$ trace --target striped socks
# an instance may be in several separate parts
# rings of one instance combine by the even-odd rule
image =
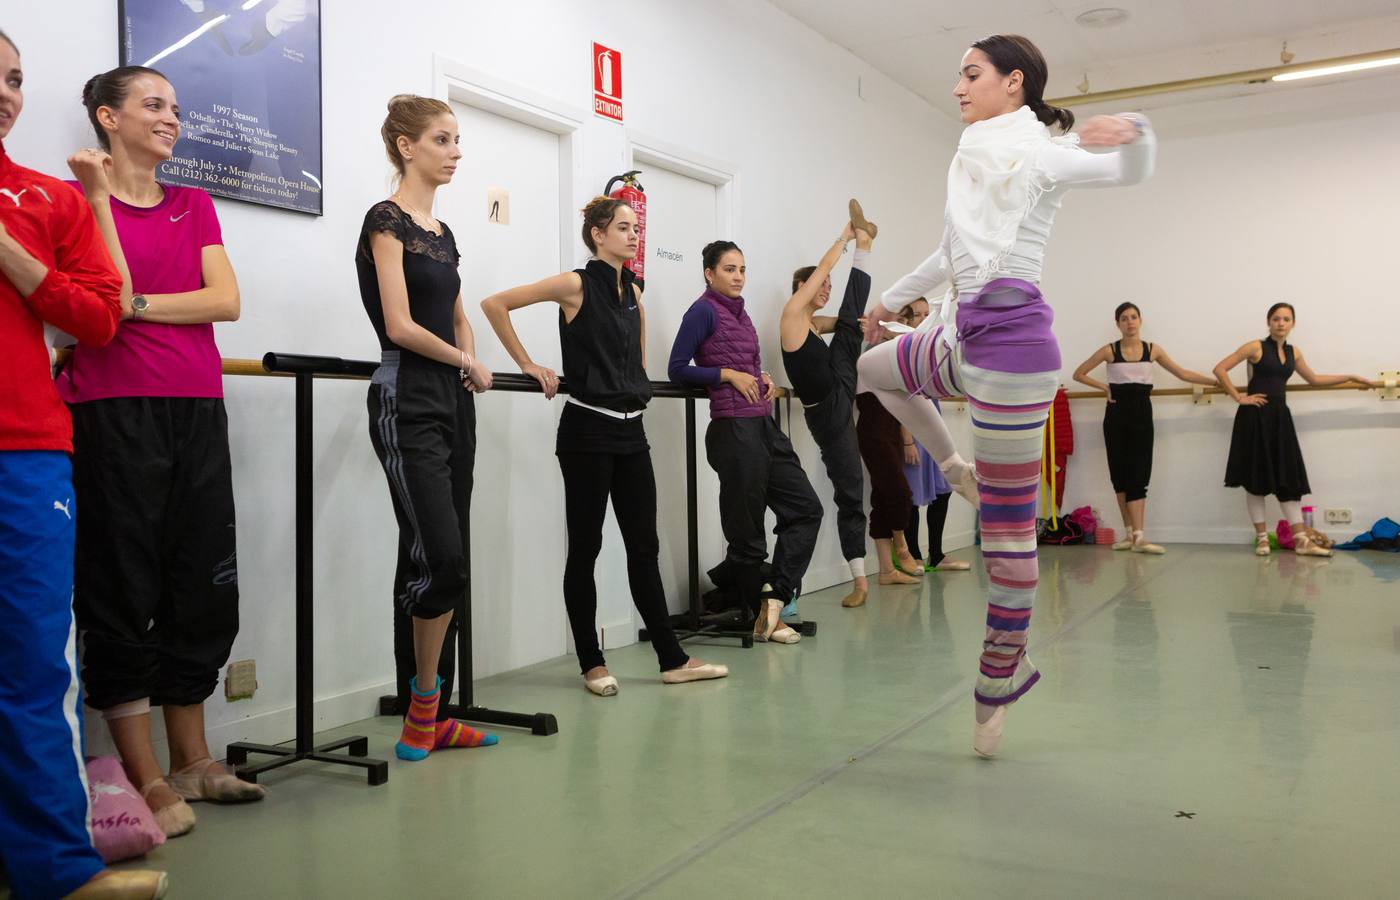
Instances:
[[[499,742],[496,735],[477,730],[458,720],[450,719],[436,723],[436,737],[432,750],[462,747],[492,746]]]
[[[440,690],[442,679],[438,676],[433,691],[424,694],[417,689],[416,677],[410,680],[411,696],[410,708],[405,718],[400,738],[394,747],[398,759],[410,761],[420,761],[426,758],[435,746],[437,738],[436,718],[441,695]]]

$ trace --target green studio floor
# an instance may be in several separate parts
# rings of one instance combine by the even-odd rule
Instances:
[[[609,654],[620,696],[602,700],[584,692],[571,656],[479,684],[478,701],[495,708],[556,713],[561,733],[547,738],[505,731],[497,748],[446,752],[416,764],[391,761],[389,784],[374,789],[339,769],[304,764],[268,777],[269,800],[246,808],[199,806],[200,826],[149,857],[171,872],[173,898],[485,897],[1008,897],[1395,897],[1400,794],[1400,556],[1340,552],[1335,560],[1253,557],[1247,547],[1176,545],[1160,559],[1083,546],[1046,551],[1030,651],[1045,677],[1010,714],[1001,758],[982,762],[971,754],[971,686],[984,618],[980,573],[932,574],[918,587],[874,588],[865,608],[844,611],[839,587],[804,597],[802,613],[820,623],[819,635],[794,646],[693,646],[690,652],[731,665],[727,681],[663,687],[647,644]],[[368,733],[372,755],[391,759],[397,724],[381,717],[333,733]]]

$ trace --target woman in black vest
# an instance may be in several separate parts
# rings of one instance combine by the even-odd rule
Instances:
[[[600,195],[583,209],[582,239],[595,256],[582,268],[494,294],[482,302],[483,311],[510,356],[525,374],[538,381],[547,399],[552,399],[560,386],[556,372],[532,361],[511,323],[510,312],[541,301],[557,302],[564,373],[570,397],[560,418],[556,450],[564,480],[568,547],[563,587],[565,604],[586,688],[599,697],[618,693],[618,681],[609,673],[597,640],[594,566],[602,545],[602,528],[610,495],[627,552],[628,576],[635,604],[646,626],[666,684],[726,677],[727,667],[686,657],[671,627],[659,567],[655,478],[641,417],[652,392],[645,370],[645,321],[640,289],[623,263],[634,258],[638,248],[637,216],[628,203]]]

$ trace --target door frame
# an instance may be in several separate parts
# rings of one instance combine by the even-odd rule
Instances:
[[[582,132],[589,115],[588,111],[551,96],[499,78],[446,55],[434,53],[433,95],[446,102],[455,102],[557,135],[559,146],[558,164],[559,186],[559,271],[573,270],[576,264],[574,243],[576,236],[574,202],[577,187],[583,183],[583,161]]]
[[[628,128],[626,132],[628,169],[636,169],[650,165],[712,185],[716,188],[717,204],[717,239],[733,240],[739,229],[739,171],[737,165],[703,155]]]

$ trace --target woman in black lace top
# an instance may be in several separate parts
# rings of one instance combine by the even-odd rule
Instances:
[[[366,215],[356,255],[362,301],[382,347],[382,361],[372,380],[367,401],[371,440],[387,476],[399,531],[398,560],[395,578],[395,653],[401,693],[408,687],[408,711],[395,753],[400,758],[417,762],[439,748],[492,745],[498,739],[439,714],[444,690],[450,695],[454,654],[441,651],[457,628],[452,614],[466,589],[469,567],[468,522],[475,452],[475,417],[472,393],[490,389],[491,375],[475,361],[474,335],[460,303],[459,255],[450,228],[430,216],[436,189],[452,180],[459,157],[457,121],[445,102],[401,94],[393,98],[381,132],[390,161],[402,177],[398,189],[388,200],[375,204]]]

